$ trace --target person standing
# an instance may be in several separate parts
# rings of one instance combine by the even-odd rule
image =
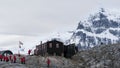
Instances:
[[[9,55],[9,59],[11,62],[12,59],[12,55]]]
[[[6,61],[6,56],[3,56],[3,61]]]
[[[6,62],[10,61],[9,60],[8,56],[6,56],[5,59]]]
[[[47,67],[49,68],[50,66],[50,60],[51,59],[47,58]]]
[[[25,64],[25,57],[24,57],[19,58],[21,59],[21,64]]]
[[[16,56],[14,54],[13,58],[13,62],[16,63]]]
[[[23,64],[25,64],[25,57],[23,57]]]
[[[0,59],[2,62],[3,57],[0,53]]]
[[[31,54],[31,50],[29,48],[28,53],[29,56]]]

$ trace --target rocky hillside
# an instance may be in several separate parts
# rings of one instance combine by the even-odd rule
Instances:
[[[46,64],[47,58],[49,58],[51,62],[50,67],[51,68],[120,68],[120,44],[115,44],[113,45],[106,45],[96,46],[90,49],[84,50],[79,52],[75,55],[71,58],[73,59],[68,59],[63,57],[55,56],[44,57],[38,56],[26,56],[26,64],[21,64],[19,60],[20,59],[17,59],[17,63],[5,62],[1,61],[3,62],[0,61],[0,68],[47,68],[47,62]]]
[[[26,64],[21,64],[18,58],[17,59],[17,63],[13,63],[9,62],[0,61],[0,68],[48,68],[47,65],[47,63],[46,62],[48,57],[34,56],[26,56]],[[65,57],[53,56],[49,56],[50,62],[51,60],[50,67],[51,68],[74,68],[75,66],[73,61],[69,59],[63,58]]]
[[[107,10],[106,10],[102,8],[100,10],[94,13],[93,13],[88,17],[84,20],[80,21],[77,28],[74,32],[70,40],[70,42],[74,42],[80,47],[78,48],[84,49],[92,47],[99,45],[101,45],[101,43],[106,45],[107,44],[111,44],[120,43],[120,13],[117,13],[117,11]]]
[[[83,51],[81,51],[73,57],[73,60],[77,62],[76,66],[80,68],[120,68],[120,44],[115,44],[113,45],[103,45],[98,47],[98,46],[95,47],[91,49]]]

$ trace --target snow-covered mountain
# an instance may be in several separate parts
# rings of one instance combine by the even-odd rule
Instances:
[[[102,8],[100,10],[90,15],[84,20],[80,21],[77,28],[73,34],[70,40],[71,44],[73,42],[77,44],[79,48],[83,48],[84,49],[96,46],[103,44],[106,45],[104,44],[109,44],[120,43],[120,13],[115,11],[106,10]]]

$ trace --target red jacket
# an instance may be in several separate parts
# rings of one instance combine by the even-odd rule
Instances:
[[[28,50],[28,55],[30,55],[31,51],[32,50]]]
[[[25,57],[22,57],[21,60],[21,62],[25,62]]]
[[[3,60],[6,61],[6,56],[3,56]]]
[[[9,60],[12,60],[12,55],[10,55],[9,58]]]
[[[50,64],[50,59],[48,57],[47,61],[47,64]]]
[[[25,62],[25,57],[23,57],[23,62]]]
[[[0,59],[4,58],[3,57],[0,53]]]
[[[8,57],[6,55],[5,60],[8,61],[9,61]]]
[[[16,56],[14,54],[13,58],[15,62],[16,60]]]

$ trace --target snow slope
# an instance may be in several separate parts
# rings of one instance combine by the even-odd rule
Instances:
[[[70,40],[69,40],[71,44],[71,42],[75,42],[81,50],[82,48],[84,49],[96,46],[98,45],[105,44],[105,45],[108,44],[120,43],[120,12],[115,10],[113,11],[112,9],[111,11],[108,9],[101,8],[100,10],[90,14],[89,17],[88,17],[85,19],[79,22],[78,25],[77,29],[75,30]]]

